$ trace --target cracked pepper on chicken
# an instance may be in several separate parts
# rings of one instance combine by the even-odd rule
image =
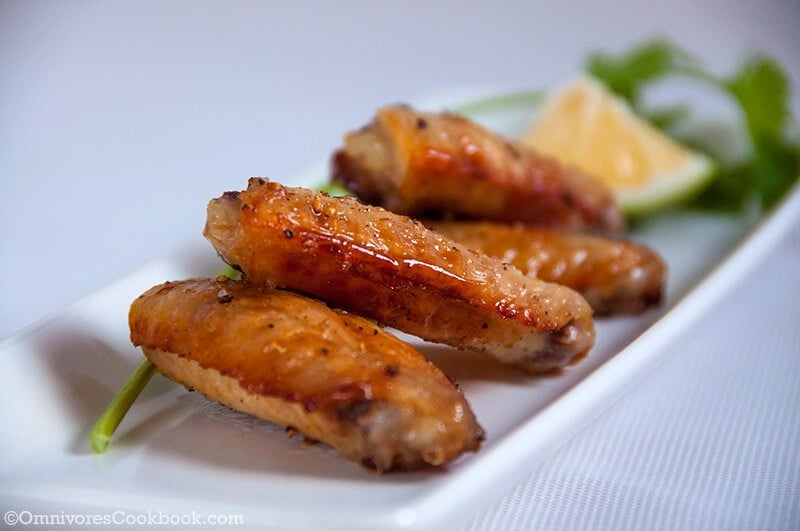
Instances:
[[[583,357],[594,344],[593,312],[583,297],[569,288],[527,277],[515,268],[467,248],[425,227],[422,223],[378,207],[363,205],[352,198],[334,198],[308,189],[288,187],[259,178],[251,179],[246,192],[229,192],[209,203],[204,234],[225,261],[241,271],[249,282],[278,286],[321,298],[332,305],[359,314],[430,341],[486,353],[536,374],[561,368]]]
[[[416,349],[361,317],[330,309],[320,302],[286,291],[229,280],[195,279],[156,285],[133,302],[129,317],[132,341],[168,377],[230,407],[297,430],[309,438],[327,443],[346,457],[376,471],[440,465],[479,447],[484,435],[461,391],[435,366],[421,355]]]

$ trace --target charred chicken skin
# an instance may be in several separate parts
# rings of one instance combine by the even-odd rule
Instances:
[[[332,180],[344,186],[366,203],[383,206],[389,210],[414,217],[450,217],[526,223],[566,229],[585,229],[602,232],[617,232],[624,228],[624,218],[609,189],[604,183],[539,154],[518,142],[506,139],[463,117],[452,113],[435,114],[419,112],[404,104],[381,108],[371,123],[346,135],[343,148],[334,154],[332,164]]]
[[[309,438],[327,443],[346,457],[376,471],[445,464],[466,451],[477,450],[484,435],[460,390],[438,369],[415,349],[363,318],[330,309],[322,303],[293,293],[235,281],[198,279],[156,285],[133,302],[129,316],[131,338],[164,375],[234,409],[298,430]]]
[[[275,285],[321,298],[333,306],[357,313],[427,340],[487,353],[503,361],[536,373],[558,369],[585,355],[595,341],[591,307],[578,293],[566,287],[527,277],[515,268],[455,242],[413,220],[378,207],[362,205],[353,198],[333,198],[323,193],[301,188],[292,188],[262,179],[252,179],[245,192],[229,192],[209,203],[205,235],[225,261],[243,272],[248,281],[260,284]]]
[[[589,303],[597,315],[606,315],[641,312],[663,300],[667,269],[664,260],[655,252],[643,245],[630,241],[593,235],[568,233],[517,224],[513,225],[487,222],[432,222],[433,228],[450,238],[466,246],[513,265],[529,276],[565,285],[581,293]]]

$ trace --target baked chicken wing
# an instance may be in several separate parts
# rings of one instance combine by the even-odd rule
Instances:
[[[413,220],[378,207],[362,205],[353,198],[333,198],[321,192],[288,187],[261,179],[253,179],[245,192],[229,192],[209,203],[205,235],[227,263],[242,271],[250,282],[275,285],[319,297],[337,307],[352,311],[427,340],[488,353],[503,361],[536,372],[551,371],[580,358],[594,345],[594,330],[591,308],[579,294],[569,288],[524,276],[521,272],[483,254],[472,251]]]
[[[460,390],[438,369],[415,349],[363,318],[330,309],[322,303],[294,293],[227,280],[197,279],[156,285],[133,302],[129,317],[131,338],[164,375],[230,407],[297,430],[308,437],[327,443],[346,457],[376,471],[444,464],[466,451],[478,450],[483,434]]]
[[[406,105],[381,107],[372,123],[345,136],[344,147],[335,153],[332,162],[332,180],[344,186],[366,203],[383,206],[389,210],[414,217],[450,217],[522,222],[560,228],[615,232],[624,228],[624,218],[607,186],[599,180],[580,173],[538,153],[518,142],[508,140],[461,116],[449,113],[436,114],[419,112]]]
[[[517,224],[513,225],[487,222],[434,222],[431,226],[448,237],[468,247],[512,264],[527,275],[568,286],[582,294],[598,315],[605,315],[640,312],[662,301],[667,272],[666,265],[660,256],[646,246],[630,241],[593,235],[568,233]]]

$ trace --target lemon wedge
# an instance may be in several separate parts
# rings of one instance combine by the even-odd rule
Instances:
[[[609,92],[601,83],[589,78],[579,78],[553,93],[545,103],[540,114],[523,140],[528,146],[605,181],[612,189],[623,211],[630,215],[647,213],[678,203],[690,197],[708,183],[714,172],[714,165],[708,157],[679,144],[635,114],[626,103]]]

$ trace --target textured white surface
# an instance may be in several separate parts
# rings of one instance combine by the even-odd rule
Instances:
[[[698,323],[675,348],[679,350],[618,403],[526,479],[509,490],[468,529],[798,529],[800,525],[800,389],[800,289],[793,279],[800,270],[800,229],[795,229],[772,257],[763,263],[751,280],[737,288],[718,305],[711,318]]]
[[[199,235],[205,200],[257,173],[283,179],[330,153],[344,131],[364,122],[379,105],[457,86],[492,85],[528,88],[558,83],[575,72],[589,48],[618,50],[651,35],[666,35],[703,57],[714,71],[728,71],[745,52],[763,48],[785,64],[796,88],[800,83],[799,3],[795,0],[769,2],[698,0],[635,3],[603,0],[596,2],[496,2],[475,6],[459,2],[239,2],[231,4],[200,2],[47,2],[5,1],[0,4],[0,182],[0,337],[4,337]],[[486,492],[486,510],[472,528],[747,528],[798,529],[800,524],[798,405],[800,332],[797,273],[800,269],[800,231],[796,231],[746,282],[676,346],[676,354],[643,380],[642,384],[492,506],[499,492]]]

